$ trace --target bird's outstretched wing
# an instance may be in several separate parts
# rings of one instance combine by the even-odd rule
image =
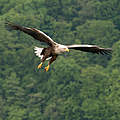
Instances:
[[[107,54],[108,54],[112,52],[112,49],[110,48],[102,48],[98,46],[94,45],[71,45],[67,46],[69,49],[73,49],[82,51],[87,52],[95,53],[100,54],[104,54],[102,55]]]
[[[50,46],[52,46],[58,43],[55,42],[48,36],[43,32],[39,30],[34,28],[25,27],[9,22],[4,23],[8,26],[6,27],[8,27],[13,30],[19,30],[23,32],[28,34],[29,35],[30,35],[37,40],[41,42],[44,42]]]

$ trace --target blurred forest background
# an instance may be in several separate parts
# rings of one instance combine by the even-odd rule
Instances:
[[[0,0],[0,120],[120,120],[120,0]],[[3,23],[7,20],[25,26],[37,28],[44,32],[57,42],[65,44],[95,44],[104,47],[112,47],[113,51],[111,56],[96,55],[91,53],[87,53],[74,50],[68,54],[65,54],[59,57],[51,66],[50,71],[44,73],[44,69],[38,71],[37,66],[40,62],[39,58],[36,57],[33,50],[34,46],[39,46],[44,45],[35,40],[31,37],[21,32],[15,31],[8,31]]]

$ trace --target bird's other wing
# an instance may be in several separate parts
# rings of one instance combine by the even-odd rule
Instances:
[[[29,35],[30,35],[37,40],[41,42],[44,42],[50,46],[52,46],[58,43],[55,42],[48,36],[43,32],[39,30],[34,28],[25,27],[9,22],[4,23],[8,26],[6,27],[8,27],[12,30],[18,30],[28,34]]]
[[[67,46],[68,48],[69,49],[73,49],[82,51],[87,52],[95,53],[100,54],[104,54],[102,55],[107,54],[108,54],[112,52],[112,49],[110,48],[102,48],[98,46],[94,45],[71,45]]]

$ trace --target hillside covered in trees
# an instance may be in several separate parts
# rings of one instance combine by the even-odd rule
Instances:
[[[120,47],[120,0],[0,0],[0,71],[0,120],[119,120],[120,118]],[[38,71],[37,67],[40,62],[39,58],[35,56],[33,49],[35,45],[39,47],[44,45],[35,40],[31,37],[21,32],[7,30],[4,24],[6,20],[13,22],[20,25],[37,28],[49,35],[55,42],[66,44],[95,44],[102,47],[113,48],[113,54],[109,56],[98,55],[77,51],[73,51],[68,54],[61,55],[51,66],[50,71],[44,73],[44,69]]]

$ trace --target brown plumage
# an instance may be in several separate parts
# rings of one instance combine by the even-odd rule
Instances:
[[[48,66],[46,67],[45,68],[46,71],[48,71],[50,64],[54,61],[55,61],[58,55],[65,52],[69,52],[69,49],[79,50],[81,51],[94,53],[98,54],[102,54],[102,55],[111,53],[112,49],[110,48],[102,48],[98,46],[94,45],[65,45],[59,44],[53,41],[51,38],[41,31],[34,28],[24,27],[10,22],[6,22],[6,25],[13,30],[18,30],[23,32],[27,34],[32,36],[35,39],[41,42],[43,42],[47,44],[49,46],[46,48],[40,48],[36,47],[34,48],[35,50],[36,56],[40,57],[41,59],[41,64],[38,65],[38,68],[41,68],[43,63],[44,63],[45,60],[49,60],[50,59],[49,63],[48,61]]]

